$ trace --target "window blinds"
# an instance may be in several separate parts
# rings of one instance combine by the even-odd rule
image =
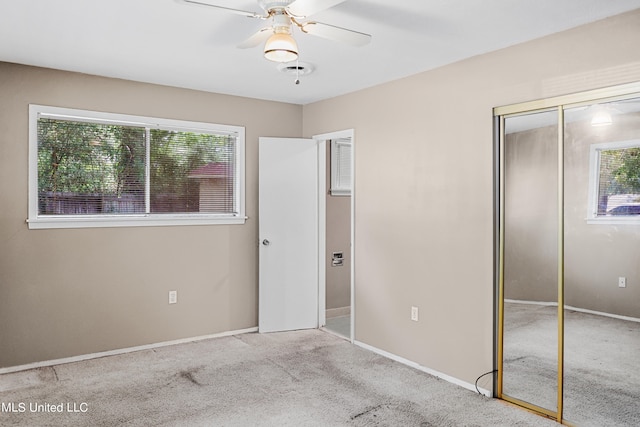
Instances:
[[[331,195],[351,195],[352,177],[351,163],[352,145],[350,139],[331,140]]]

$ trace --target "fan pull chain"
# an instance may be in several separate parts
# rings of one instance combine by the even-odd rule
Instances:
[[[300,84],[299,75],[300,68],[299,65],[299,61],[300,60],[296,59],[296,75],[295,84],[298,85]]]

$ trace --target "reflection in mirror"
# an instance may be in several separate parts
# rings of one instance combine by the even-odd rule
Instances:
[[[569,109],[565,110],[565,151],[564,155],[565,187],[565,260],[564,405],[563,418],[580,426],[640,426],[640,99],[636,99]]]
[[[558,322],[557,317],[558,281],[558,136],[557,110],[505,118],[504,165],[504,285],[502,390],[504,395],[555,412],[557,408],[557,386]]]

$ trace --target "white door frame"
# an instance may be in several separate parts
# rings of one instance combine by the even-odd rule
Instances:
[[[355,289],[355,195],[355,148],[355,135],[354,128],[311,136],[318,141],[319,158],[318,172],[319,176],[318,183],[318,210],[319,257],[318,268],[318,324],[320,328],[326,325],[326,197],[327,193],[326,184],[326,142],[333,139],[350,138],[352,144],[351,167],[352,186],[351,200],[350,255],[350,294],[350,339],[353,344],[355,337],[355,305],[354,301]]]

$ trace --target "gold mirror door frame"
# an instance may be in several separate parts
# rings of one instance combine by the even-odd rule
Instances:
[[[640,211],[635,218],[630,210],[640,206],[640,189],[612,190],[602,195],[594,183],[594,164],[601,176],[598,156],[610,147],[617,149],[610,157],[620,157],[623,150],[635,150],[640,144],[640,82],[576,94],[501,107],[494,109],[496,128],[496,258],[496,325],[496,396],[565,424],[594,425],[639,425],[640,409],[602,409],[614,401],[629,398],[631,403],[640,398],[640,382],[634,378],[618,397],[606,386],[607,381],[619,383],[624,374],[622,367],[611,366],[602,371],[611,378],[603,380],[580,378],[588,369],[588,362],[625,365],[630,373],[632,363],[639,372],[640,363],[622,357],[625,352],[636,354],[640,346],[640,294],[640,267],[640,241]],[[586,240],[611,244],[616,253],[616,270],[602,272],[605,267],[584,265],[595,262],[582,254],[590,252]],[[615,339],[593,338],[577,327],[576,315],[587,324],[607,322],[615,328],[610,336],[623,329],[626,346],[615,355]],[[591,276],[609,282],[613,272],[622,289],[630,275],[635,287],[625,294],[609,289],[601,290],[587,284]],[[606,117],[590,118],[605,107],[627,123],[625,130],[595,132],[592,127],[609,124]],[[593,400],[583,399],[576,388],[578,384],[591,386],[601,403],[597,410]],[[603,242],[603,235],[612,240],[615,233],[623,235],[613,242]],[[597,341],[591,349],[584,345],[590,340]],[[603,301],[604,295],[615,293],[610,301]],[[618,207],[623,196],[627,197],[626,205]],[[607,413],[597,420],[595,411]],[[616,216],[625,209],[627,217]]]

